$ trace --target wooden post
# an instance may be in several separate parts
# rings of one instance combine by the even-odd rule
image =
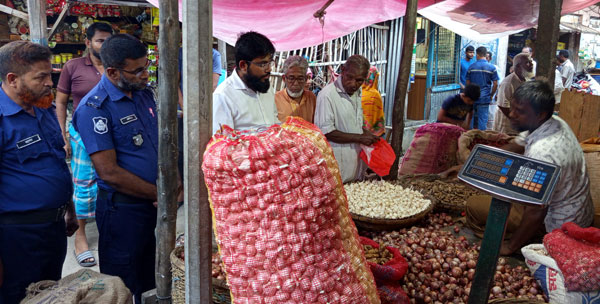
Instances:
[[[46,13],[47,4],[46,0],[27,0],[29,21],[30,41],[36,43],[48,46],[48,35]]]
[[[170,254],[174,247],[175,241],[177,210],[177,200],[179,180],[179,175],[177,171],[178,143],[177,121],[178,79],[178,60],[180,36],[178,13],[178,0],[161,0],[159,4],[160,18],[158,49],[159,53],[158,77],[159,81],[158,88],[158,116],[159,139],[157,192],[158,190],[157,223],[156,269],[155,273],[157,303],[171,304],[171,271]]]
[[[186,216],[185,242],[186,298],[186,303],[191,304],[212,303],[212,217],[208,199],[208,194],[201,168],[205,148],[212,134],[212,0],[183,0],[183,80],[184,102],[184,152],[184,196]]]
[[[410,75],[412,57],[412,53],[415,35],[417,10],[418,0],[407,0],[405,16],[403,18],[403,37],[401,59],[394,99],[392,122],[392,146],[396,155],[396,159],[390,171],[390,177],[396,180],[399,166],[399,159],[402,154],[402,145],[404,126],[404,120],[405,102],[407,94]]]
[[[562,3],[562,0],[540,0],[539,10],[538,25],[537,31],[538,35],[535,44],[535,53],[537,58],[536,77],[546,77],[553,89],[554,86],[556,54]],[[539,33],[544,33],[543,35]]]

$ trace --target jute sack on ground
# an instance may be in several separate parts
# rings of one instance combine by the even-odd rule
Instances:
[[[454,125],[443,123],[432,123],[419,127],[416,131],[410,146],[401,160],[398,173],[400,176],[412,174],[436,174],[444,171],[457,164],[456,156],[458,139],[464,131],[464,129]]]
[[[494,131],[487,131],[475,129],[463,133],[458,140],[458,144],[457,159],[459,165],[465,163],[469,156],[473,147],[477,144],[492,145],[490,146],[500,147],[505,145],[514,140],[514,138],[516,137]]]
[[[594,204],[595,211],[594,222],[593,226],[599,228],[600,228],[600,187],[597,186],[600,185],[600,137],[595,137],[581,142],[581,146],[583,150],[585,158],[586,166],[590,181],[590,189],[592,200]]]
[[[43,281],[31,284],[27,289],[27,296],[20,304],[98,304],[102,303],[119,304],[129,304],[133,303],[132,296],[129,290],[120,278],[103,274],[87,269],[83,269],[58,281]]]

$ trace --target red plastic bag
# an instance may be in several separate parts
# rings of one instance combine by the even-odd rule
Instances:
[[[384,139],[380,139],[380,140],[371,146],[362,146],[362,150],[360,154],[360,158],[367,164],[369,168],[373,170],[377,175],[381,176],[385,176],[389,175],[389,172],[396,157],[395,153],[391,145],[387,143]]]
[[[367,262],[375,279],[377,286],[383,285],[388,282],[396,282],[400,280],[405,274],[408,268],[408,264],[406,260],[402,256],[399,250],[393,247],[387,246],[386,245],[386,249],[393,255],[393,258],[383,265],[375,264],[377,263]],[[361,236],[360,241],[362,245],[369,245],[375,248],[379,248],[379,244],[371,239]]]
[[[556,229],[552,232],[546,235],[543,242],[548,253],[556,262],[564,277],[565,285],[568,291],[579,291],[583,292],[600,290],[600,244],[590,242],[570,236],[571,234],[578,235],[575,237],[589,237],[583,233],[581,233],[584,229],[573,224],[562,227],[568,229],[569,236],[562,229]]]

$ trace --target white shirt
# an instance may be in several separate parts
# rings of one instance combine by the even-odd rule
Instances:
[[[555,104],[559,104],[560,103],[561,95],[565,88],[562,81],[562,77],[560,72],[556,69],[555,70],[555,83],[554,88]]]
[[[510,104],[513,98],[513,95],[517,88],[523,84],[524,82],[519,79],[517,75],[513,72],[506,77],[500,84],[497,95],[497,107],[510,108]],[[494,121],[493,125],[492,130],[502,133],[509,134],[517,134],[518,132],[514,130],[511,126],[509,119],[499,108],[495,113],[493,120]]]
[[[565,59],[567,60],[561,64],[562,69],[561,70],[561,77],[562,77],[566,78],[566,82],[564,85],[565,89],[570,89],[573,79],[575,71],[574,65],[572,63],[569,59]]]
[[[320,128],[323,134],[327,134],[335,130],[346,133],[363,134],[363,113],[361,101],[361,90],[356,91],[352,96],[348,95],[343,88],[341,75],[334,83],[331,83],[324,87],[317,97],[315,113],[314,117],[315,125]],[[339,166],[342,182],[349,182],[361,178],[366,168],[366,164],[360,159],[359,154],[361,150],[360,145],[355,143],[342,144],[329,141]]]
[[[279,122],[277,115],[277,109],[275,105],[273,89],[271,87],[267,93],[258,93],[248,88],[238,75],[236,69],[230,76],[213,91],[213,134],[220,129],[221,125],[227,125],[233,129],[240,130],[255,128],[262,126],[270,126]]]
[[[573,222],[582,227],[589,227],[593,221],[594,211],[590,193],[590,183],[586,168],[583,151],[574,134],[566,122],[557,116],[553,116],[529,135],[527,131],[520,134],[520,139],[524,136],[525,150],[524,156],[556,164],[561,167],[560,177],[555,187],[554,193],[546,206],[548,209],[545,221],[546,232],[550,232],[562,226],[566,222]]]

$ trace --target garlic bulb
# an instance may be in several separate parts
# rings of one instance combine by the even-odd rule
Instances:
[[[417,214],[429,208],[431,201],[424,198],[421,193],[410,189],[406,189],[399,185],[395,185],[384,181],[365,181],[355,183],[345,184],[344,186],[348,200],[349,208],[350,212],[359,215],[376,218],[389,219],[397,219],[409,217]]]

